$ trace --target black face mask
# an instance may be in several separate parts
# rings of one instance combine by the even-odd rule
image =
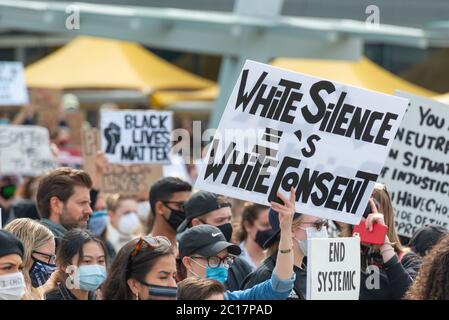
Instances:
[[[6,200],[7,200],[13,197],[15,193],[16,189],[16,185],[12,184],[8,184],[1,187],[0,188],[0,196]]]
[[[37,260],[36,261],[33,257],[34,262],[31,268],[29,273],[32,284],[33,287],[36,288],[41,286],[45,284],[50,277],[52,273],[56,270],[56,265],[54,264],[50,264]]]
[[[262,248],[263,248],[264,243],[274,235],[275,233],[272,229],[262,230],[264,231],[259,230],[257,231],[255,239],[254,239],[257,244]]]
[[[182,211],[169,208],[171,210],[170,213],[170,217],[167,219],[164,218],[173,230],[176,232],[177,229],[185,219],[185,213]]]
[[[231,223],[227,223],[216,227],[223,233],[223,234],[228,242],[231,240],[232,235],[233,231],[233,227],[232,227]]]
[[[145,285],[149,287],[149,293],[150,297],[156,298],[161,298],[176,299],[177,295],[177,287],[163,286],[155,285],[144,282],[141,282]]]

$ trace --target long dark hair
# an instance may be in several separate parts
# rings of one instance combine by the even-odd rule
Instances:
[[[107,261],[107,250],[103,241],[92,233],[90,230],[75,228],[67,232],[59,241],[56,256],[56,260],[57,270],[55,271],[56,275],[51,277],[54,281],[49,286],[47,292],[53,290],[59,282],[64,284],[69,275],[66,269],[68,266],[72,265],[72,258],[78,254],[80,262],[84,256],[83,248],[86,243],[93,242],[98,243],[104,251],[105,261]]]
[[[412,285],[406,295],[406,299],[417,300],[449,300],[449,233],[446,236],[442,237],[438,243],[432,248],[430,253],[424,257],[421,268],[414,283]]]
[[[127,279],[134,279],[138,281],[144,281],[146,276],[152,269],[161,257],[174,254],[172,247],[166,244],[162,243],[156,247],[145,247],[130,260],[131,253],[133,252],[139,239],[133,239],[122,247],[117,254],[112,264],[107,278],[102,288],[103,300],[133,300],[133,294],[127,283]]]
[[[246,240],[248,236],[248,234],[244,225],[249,224],[251,227],[258,218],[263,210],[269,209],[269,207],[263,205],[252,203],[245,203],[243,211],[240,225],[240,229],[238,234],[238,238],[239,242],[242,242]]]

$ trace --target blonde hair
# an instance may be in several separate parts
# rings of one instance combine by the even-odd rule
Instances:
[[[54,240],[54,236],[48,228],[36,221],[28,218],[19,218],[11,221],[4,229],[13,234],[22,242],[24,247],[23,264],[23,273],[27,289],[25,296],[25,300],[43,300],[43,292],[45,289],[45,285],[38,288],[32,288],[31,279],[29,275],[30,270],[34,262],[32,258],[32,253],[48,243],[49,241]]]
[[[133,200],[137,201],[135,197],[131,196],[124,196],[117,193],[113,194],[106,194],[105,196],[107,209],[108,211],[112,211],[114,213],[120,205],[122,201],[127,200]]]
[[[276,241],[267,248],[267,257],[273,256],[273,255],[277,253],[279,245],[279,241],[280,240]],[[303,221],[304,220],[304,216],[302,213],[298,218],[294,219],[292,223],[292,230],[293,230],[299,227]]]

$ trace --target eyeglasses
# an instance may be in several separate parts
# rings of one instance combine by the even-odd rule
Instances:
[[[192,256],[189,258],[196,259],[200,259],[207,260],[207,265],[211,268],[217,268],[222,264],[228,267],[229,267],[233,264],[235,260],[235,256],[231,255],[228,255],[228,256],[221,258],[217,256],[209,257],[196,256]]]
[[[38,254],[43,256],[47,258],[48,260],[45,262],[48,264],[55,264],[56,256],[54,255],[43,253],[35,250],[31,252],[37,254]]]
[[[299,228],[302,230],[306,230],[306,228],[300,227],[303,225],[310,225],[312,226],[319,231],[324,227],[328,228],[328,221],[326,220],[317,220],[313,222],[304,222],[299,225],[301,225]]]

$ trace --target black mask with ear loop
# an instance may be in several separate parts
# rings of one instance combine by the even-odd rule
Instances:
[[[275,233],[272,229],[269,229],[265,230],[258,230],[256,234],[255,241],[262,249],[264,244],[264,243],[274,235]]]
[[[182,223],[185,219],[185,212],[178,210],[173,209],[169,207],[164,203],[164,206],[170,210],[170,216],[167,220],[164,215],[163,217],[165,220],[175,232],[176,232],[178,228]]]

